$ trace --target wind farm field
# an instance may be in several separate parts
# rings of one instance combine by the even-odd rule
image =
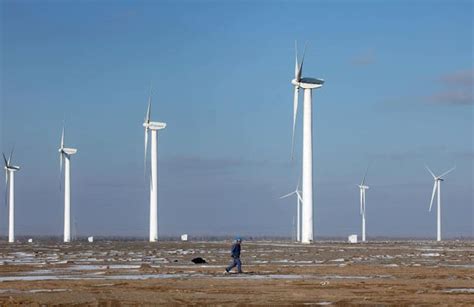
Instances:
[[[350,244],[341,242],[321,241],[308,246],[286,241],[244,241],[242,247],[243,274],[223,275],[224,269],[229,262],[229,249],[231,242],[183,242],[161,241],[153,244],[135,241],[98,241],[93,243],[79,242],[68,244],[38,241],[30,244],[12,244],[0,243],[0,305],[24,304],[41,305],[73,304],[78,305],[102,305],[107,306],[117,304],[131,305],[178,304],[255,304],[260,305],[293,304],[420,304],[432,305],[439,304],[474,305],[474,241],[448,241],[440,243],[425,241],[376,242],[361,244]],[[201,257],[206,260],[207,264],[194,264],[191,260],[196,257]]]

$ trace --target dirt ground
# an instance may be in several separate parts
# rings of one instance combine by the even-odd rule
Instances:
[[[375,242],[362,244],[322,241],[307,246],[283,241],[255,241],[243,242],[242,249],[243,274],[223,275],[224,269],[230,260],[229,251],[231,242],[161,242],[154,244],[139,242],[104,241],[92,243],[80,242],[65,245],[52,242],[38,242],[30,244],[12,244],[0,243],[0,305],[75,305],[98,306],[133,305],[248,305],[334,305],[357,304],[406,305],[474,305],[474,242],[456,241],[439,243],[428,241]],[[207,264],[195,264],[190,261],[197,256],[206,259]]]

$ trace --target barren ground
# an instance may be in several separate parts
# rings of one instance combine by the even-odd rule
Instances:
[[[25,244],[0,244],[0,305],[22,304],[39,305],[69,305],[73,304],[94,306],[131,305],[157,305],[196,304],[200,305],[243,304],[271,305],[294,304],[308,305],[345,304],[394,304],[398,305],[423,304],[474,305],[474,242],[457,241],[440,243],[426,241],[376,242],[364,244],[352,244],[325,241],[306,246],[290,242],[260,241],[243,242],[242,260],[245,274],[223,275],[224,268],[230,261],[229,254],[230,242],[162,242],[155,244],[140,242],[101,241],[92,243],[79,242],[68,245],[44,242]],[[191,262],[194,257],[203,257],[209,263],[197,265]]]

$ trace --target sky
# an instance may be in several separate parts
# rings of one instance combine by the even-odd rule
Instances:
[[[302,125],[301,110],[298,116],[295,160],[290,161],[293,102],[294,42],[308,42],[303,76],[325,79],[325,85],[313,93],[314,239],[360,233],[359,184],[369,163],[367,179],[367,236],[434,238],[436,231],[436,211],[428,212],[433,181],[424,164],[438,174],[456,165],[442,185],[442,220],[444,237],[474,236],[474,192],[473,1],[139,1],[0,1],[0,150],[8,153],[15,145],[14,163],[22,167],[16,175],[16,231],[18,235],[61,235],[63,226],[63,195],[59,188],[60,179],[58,150],[63,119],[66,124],[66,145],[78,148],[78,154],[72,157],[72,211],[76,235],[148,236],[149,191],[143,168],[144,117],[151,83],[153,87],[152,120],[167,122],[167,128],[159,133],[159,236],[172,236],[184,233],[192,235],[290,236],[294,232],[296,198],[278,199],[296,188],[301,172]],[[5,186],[0,182],[0,235],[7,235],[7,208],[3,201]]]

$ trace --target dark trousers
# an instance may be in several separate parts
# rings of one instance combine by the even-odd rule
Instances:
[[[238,273],[242,273],[241,266],[241,264],[240,257],[235,257],[231,258],[233,259],[232,263],[226,268],[227,273],[235,267],[237,267]]]

